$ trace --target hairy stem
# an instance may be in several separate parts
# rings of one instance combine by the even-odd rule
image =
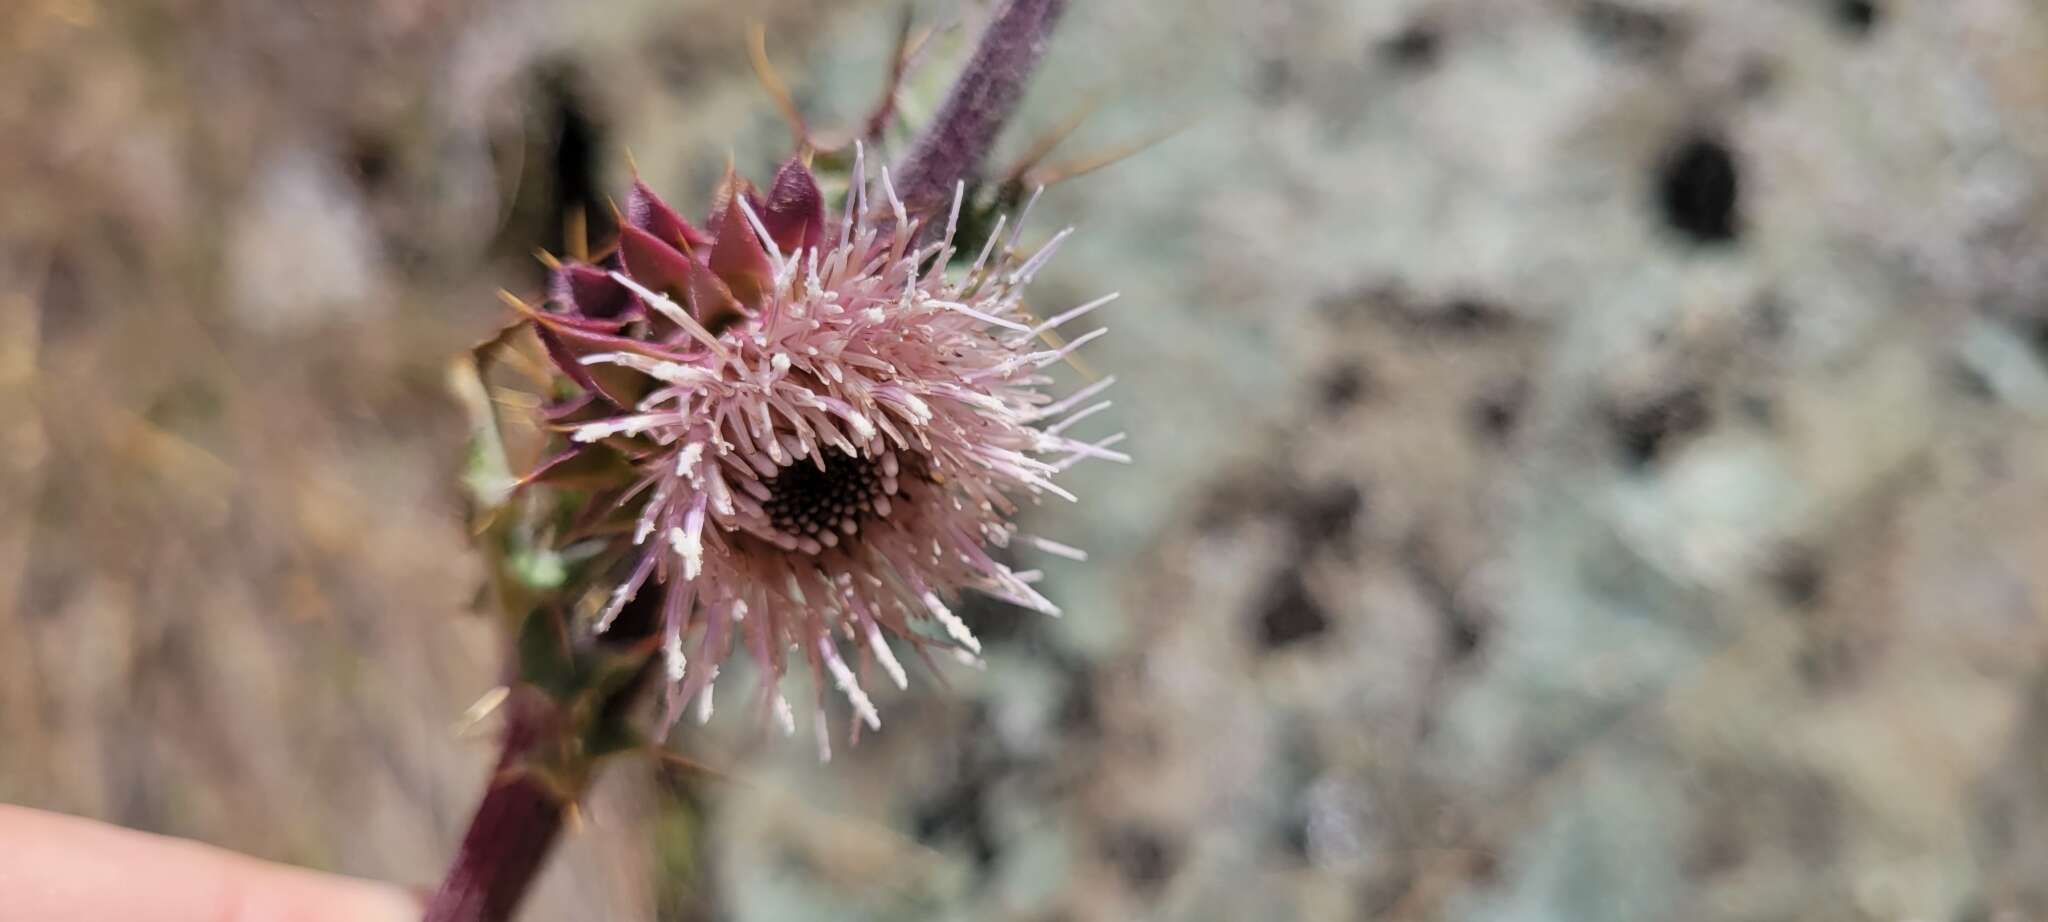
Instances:
[[[998,134],[1013,113],[1034,70],[1043,58],[1051,31],[1067,5],[1066,0],[1004,0],[979,40],[977,47],[931,123],[893,173],[897,192],[912,215],[942,214],[949,207],[956,183],[974,177],[987,157]]]

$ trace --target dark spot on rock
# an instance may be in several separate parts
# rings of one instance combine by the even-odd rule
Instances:
[[[914,834],[919,841],[929,845],[936,845],[949,841],[961,842],[965,845],[977,868],[985,873],[992,867],[999,852],[983,798],[984,788],[973,784],[957,784],[919,807],[913,820]]]
[[[87,274],[68,245],[61,245],[54,250],[49,260],[39,299],[40,317],[37,327],[45,343],[62,342],[78,335],[88,328],[96,312],[93,300],[87,297]]]
[[[1303,555],[1323,546],[1349,547],[1356,520],[1364,509],[1365,497],[1359,486],[1349,482],[1339,482],[1299,496],[1293,511],[1294,530]]]
[[[1496,303],[1474,297],[1461,297],[1439,302],[1421,302],[1399,295],[1385,297],[1384,303],[1396,319],[1420,332],[1472,336],[1494,333],[1513,327],[1518,319],[1512,311]]]
[[[1496,331],[1513,325],[1515,318],[1511,312],[1497,305],[1471,298],[1460,298],[1452,301],[1431,315],[1432,326],[1452,332],[1465,333],[1483,333]]]
[[[1270,514],[1273,510],[1284,507],[1290,499],[1272,471],[1248,471],[1229,477],[1199,504],[1195,517],[1195,527],[1206,532],[1222,531],[1245,520]]]
[[[992,870],[1000,850],[988,804],[988,795],[1004,774],[1007,759],[987,741],[996,738],[986,731],[987,709],[979,704],[963,733],[952,780],[914,808],[911,827],[918,841],[935,847],[949,842],[965,846],[978,872],[985,876]]]
[[[1659,166],[1655,183],[1656,198],[1664,220],[1669,226],[1694,242],[1705,245],[1730,243],[1740,235],[1740,221],[1738,213],[1739,181],[1738,167],[1732,152],[1724,143],[1711,135],[1699,134],[1681,139],[1670,151]]]
[[[1460,597],[1454,581],[1445,574],[1445,568],[1426,536],[1417,536],[1405,544],[1402,551],[1402,562],[1420,595],[1444,621],[1444,641],[1448,658],[1453,664],[1465,662],[1480,652],[1483,647],[1488,626],[1486,617],[1467,600]]]
[[[1763,98],[1776,88],[1778,82],[1777,67],[1772,60],[1762,57],[1752,57],[1743,63],[1736,79],[1736,90],[1740,97],[1746,100],[1755,100]]]
[[[1510,325],[1513,318],[1508,312],[1486,302],[1470,299],[1453,300],[1442,312],[1441,322],[1453,330],[1474,332],[1487,331]]]
[[[2040,310],[2039,316],[2019,318],[2016,322],[2018,332],[2022,339],[2030,345],[2037,357],[2044,363],[2048,363],[2048,310]]]
[[[1823,602],[1826,589],[1826,574],[1822,564],[1815,552],[1805,548],[1792,548],[1781,553],[1768,572],[1768,579],[1774,593],[1784,604],[1797,609],[1810,609]]]
[[[1795,659],[1795,670],[1807,687],[1816,691],[1841,687],[1854,679],[1860,665],[1858,651],[1851,640],[1836,632],[1809,637]]]
[[[1945,376],[1957,389],[1960,393],[1969,398],[1982,401],[1991,401],[1995,399],[1996,392],[1992,382],[1977,368],[1971,364],[1958,358],[1954,358],[1944,363]]]
[[[1140,825],[1127,825],[1104,835],[1101,845],[1104,855],[1135,888],[1142,892],[1155,892],[1171,878],[1179,863],[1179,855],[1174,843],[1159,831]]]
[[[1312,595],[1300,570],[1294,567],[1287,567],[1274,574],[1257,604],[1255,628],[1257,641],[1262,649],[1270,651],[1309,640],[1329,630],[1330,621],[1325,609]]]
[[[59,568],[45,565],[46,561],[31,560],[20,578],[15,604],[24,619],[57,619],[65,613],[65,609],[81,588],[82,582],[78,575]],[[37,519],[45,521],[66,521],[75,508],[65,502],[62,509],[40,507],[61,505],[49,500],[64,493],[59,489],[47,489],[35,498],[39,507]]]
[[[1493,849],[1483,847],[1475,850],[1465,868],[1465,880],[1470,884],[1484,887],[1494,883],[1500,878],[1500,862],[1497,854]]]
[[[1438,31],[1428,25],[1412,25],[1395,35],[1380,42],[1377,47],[1377,54],[1383,60],[1398,69],[1410,71],[1428,70],[1438,62],[1441,52],[1442,38]]]
[[[1482,625],[1461,606],[1452,606],[1444,612],[1448,628],[1447,643],[1449,657],[1452,663],[1461,663],[1469,660],[1482,649],[1485,634]]]
[[[1296,93],[1298,80],[1293,67],[1288,58],[1282,55],[1273,55],[1262,58],[1256,65],[1254,93],[1258,98],[1268,102],[1278,102]]]
[[[1497,443],[1505,441],[1514,432],[1527,401],[1526,381],[1517,380],[1489,388],[1475,399],[1470,408],[1470,420],[1476,432],[1487,441]]]
[[[1067,679],[1054,719],[1063,733],[1070,738],[1093,736],[1101,729],[1101,716],[1096,699],[1096,692],[1099,682],[1093,670],[1083,663],[1077,663],[1063,670]]]
[[[1844,847],[1850,808],[1845,804],[1842,790],[1833,782],[1822,776],[1800,772],[1780,784],[1786,789],[1772,798],[1783,807],[1771,811],[1779,820],[1781,833],[1796,859],[1807,866],[1822,867],[1838,861]]]
[[[1304,818],[1290,814],[1285,821],[1278,824],[1277,837],[1280,848],[1288,855],[1298,861],[1305,862],[1309,859],[1309,842],[1307,822]]]
[[[1882,12],[1876,0],[1834,0],[1834,17],[1838,24],[1851,36],[1859,39],[1868,36],[1880,22]]]
[[[1739,812],[1724,809],[1704,811],[1701,821],[1685,845],[1682,856],[1683,866],[1689,879],[1707,879],[1736,870],[1743,862],[1746,850],[1738,823]]]
[[[1596,45],[1629,57],[1648,59],[1664,56],[1679,39],[1679,29],[1666,16],[1613,0],[1588,0],[1580,5],[1577,17],[1578,28]]]
[[[1782,341],[1791,330],[1791,314],[1783,300],[1775,295],[1766,294],[1751,304],[1745,331],[1759,342],[1768,344]]]
[[[389,182],[395,170],[395,158],[389,141],[380,135],[366,131],[358,132],[349,140],[346,151],[347,163],[357,182],[364,190],[374,192]]]
[[[1777,405],[1775,400],[1767,394],[1759,392],[1747,392],[1737,396],[1736,405],[1742,417],[1756,425],[1765,428],[1774,428],[1778,421]]]
[[[1341,412],[1355,405],[1371,391],[1370,382],[1364,368],[1356,362],[1343,362],[1326,371],[1319,382],[1318,390],[1322,406],[1330,412]]]
[[[1741,234],[1741,217],[1736,209],[1741,190],[1734,153],[1713,135],[1693,135],[1676,143],[1657,168],[1657,204],[1668,226],[1699,244],[1728,244]]]
[[[1403,900],[1411,899],[1419,884],[1415,866],[1418,862],[1404,862],[1391,873],[1367,874],[1358,884],[1358,891],[1353,907],[1355,919],[1389,919],[1404,906]]]
[[[1741,234],[1741,218],[1737,213],[1737,198],[1741,192],[1734,153],[1713,135],[1693,135],[1676,143],[1657,169],[1657,203],[1668,226],[1699,244],[1730,244]]]
[[[1667,455],[1675,442],[1704,428],[1711,420],[1711,412],[1704,391],[1696,385],[1687,385],[1671,391],[1657,398],[1631,406],[1611,408],[1610,425],[1625,460],[1632,467],[1644,467]]]

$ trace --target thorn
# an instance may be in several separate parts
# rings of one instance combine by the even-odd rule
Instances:
[[[1101,375],[1085,363],[1076,351],[1066,355],[1063,362],[1072,368],[1086,380],[1092,382],[1100,380]],[[1057,349],[1066,345],[1066,340],[1055,329],[1047,329],[1039,334],[1039,339],[1051,348]],[[1020,302],[1018,308],[1020,314],[1035,324],[1041,319],[1024,304]]]
[[[757,78],[768,93],[791,128],[795,143],[801,146],[807,143],[808,131],[788,89],[768,58],[765,43],[765,26],[757,20],[748,25],[748,51],[751,65]]]
[[[1022,183],[1027,186],[1032,184],[1025,181],[1025,177],[1042,161],[1073,134],[1100,107],[1100,97],[1091,93],[1070,116],[1040,137],[1010,168],[1004,171],[1005,181]]]
[[[501,288],[496,293],[497,297],[503,302],[516,311],[525,314],[535,313],[536,309],[508,290]]]
[[[654,747],[655,758],[663,765],[675,768],[723,782],[735,782],[734,776],[727,772],[686,756],[664,749]]]
[[[898,95],[910,64],[913,16],[913,9],[907,4],[902,8],[889,71],[877,101],[864,121],[862,137],[870,143],[880,142],[897,107]]]
[[[1194,120],[1189,120],[1160,131],[1139,140],[1114,147],[1099,153],[1018,175],[1018,179],[1026,185],[1051,185],[1085,175],[1118,163],[1166,141],[1192,126]]]
[[[500,685],[487,691],[466,710],[455,726],[455,736],[459,739],[472,738],[478,734],[481,724],[509,698],[511,691],[510,686]]]
[[[564,218],[564,237],[565,245],[571,257],[582,262],[588,262],[590,253],[587,232],[587,218],[581,205],[577,205],[569,210]]]

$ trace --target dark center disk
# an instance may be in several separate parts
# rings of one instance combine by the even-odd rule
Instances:
[[[830,529],[846,533],[846,522],[857,528],[862,517],[872,512],[874,499],[885,495],[882,475],[872,460],[829,449],[824,453],[825,463],[822,471],[812,459],[801,460],[782,470],[765,484],[771,494],[764,507],[775,529],[793,537],[816,537]]]

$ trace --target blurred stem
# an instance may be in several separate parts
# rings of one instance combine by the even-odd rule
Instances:
[[[524,688],[507,701],[508,715],[503,752],[488,788],[459,847],[456,859],[426,908],[425,922],[502,922],[511,918],[561,831],[577,791],[565,791],[532,769],[531,763],[558,722],[549,717],[554,704]]]
[[[1066,7],[1066,0],[1004,0],[934,118],[905,159],[892,171],[898,194],[912,215],[941,215],[950,205],[956,184],[975,175],[990,152],[996,138],[1013,113],[1034,70],[1043,58],[1051,31]],[[927,229],[943,230],[927,223]]]
[[[660,623],[658,593],[645,593],[626,607],[608,633],[573,640],[561,633],[554,612],[544,607],[530,614],[521,632],[521,641],[561,639],[563,646],[537,650],[524,644],[511,658],[521,675],[504,707],[505,721],[501,753],[486,790],[441,885],[428,902],[424,922],[506,922],[512,918],[604,757],[620,749],[624,737],[613,731],[626,727],[656,671],[643,651]]]

